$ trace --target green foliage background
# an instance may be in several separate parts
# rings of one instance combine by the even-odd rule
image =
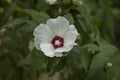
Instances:
[[[119,19],[120,13],[120,1],[118,0],[76,0],[76,2],[75,2],[71,0],[58,0],[55,5],[50,6],[44,1],[46,0],[0,0],[0,80],[120,80],[120,26],[120,17]],[[70,23],[75,25],[77,29],[80,34],[80,39],[76,41],[79,44],[73,48],[68,54],[67,52],[68,55],[61,58],[49,58],[45,56],[44,55],[41,51],[36,50],[36,48],[34,48],[33,41],[33,31],[35,27],[41,23],[45,23],[47,19],[51,18],[55,18],[58,16],[63,16],[67,18],[70,22]],[[78,2],[81,1],[81,3]]]

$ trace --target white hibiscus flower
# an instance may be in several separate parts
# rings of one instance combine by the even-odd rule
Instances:
[[[49,3],[47,4],[52,5],[56,3],[58,1],[56,0],[46,0],[46,3]]]
[[[68,20],[66,18],[62,17],[58,17],[55,19],[51,19],[47,20],[46,24],[41,24],[36,27],[34,31],[34,42],[35,46],[37,49],[42,51],[42,53],[43,51],[45,55],[49,57],[55,57],[53,56],[60,57],[64,55],[61,53],[66,52],[67,52],[71,50],[72,49],[75,44],[76,46],[75,40],[76,40],[78,35],[79,35],[74,25],[70,25]]]

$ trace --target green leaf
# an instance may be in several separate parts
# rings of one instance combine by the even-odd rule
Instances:
[[[37,70],[41,67],[42,63],[44,63],[46,58],[45,57],[43,53],[35,48],[34,48],[31,54],[31,80],[37,80]]]
[[[106,62],[117,52],[117,48],[112,45],[108,44],[109,45],[105,44],[107,45],[102,44],[102,46],[101,44],[99,48],[100,52],[93,57],[90,67],[89,72],[87,78],[90,79],[93,77],[94,77],[94,76],[97,72],[98,70],[103,68]]]
[[[17,18],[15,19],[11,21],[10,21],[4,25],[2,26],[5,27],[10,27],[14,26],[19,25],[28,21],[27,19],[21,18]]]
[[[112,65],[109,69],[108,75],[109,79],[113,79],[118,80],[120,79],[120,53],[115,54],[112,58],[111,58],[109,62],[111,62]]]
[[[8,6],[6,6],[4,15],[2,15],[3,17],[2,23],[3,21],[3,23],[11,17],[14,11],[13,12],[13,8],[17,5],[14,3],[9,4]],[[5,4],[4,3],[4,5],[5,5]]]
[[[84,69],[87,73],[88,69],[88,68],[90,60],[90,55],[86,53],[88,52],[84,52],[86,51],[84,50],[80,47],[79,46],[75,46],[72,50],[70,55],[71,57],[72,59],[73,57],[72,62],[78,65],[74,67],[76,67]],[[75,60],[75,61],[74,62],[74,60]]]
[[[55,68],[57,64],[57,62],[60,60],[57,58],[48,58],[47,67],[47,71],[51,74],[47,75],[50,77],[54,75],[56,71]]]
[[[42,11],[46,11],[48,9],[48,5],[47,5],[45,0],[38,0],[36,7],[37,10]]]
[[[82,4],[79,8],[78,6],[77,9],[85,19],[87,22],[88,23],[90,23],[92,19],[91,14],[91,8],[89,7],[85,4],[83,6]]]
[[[84,50],[84,48],[88,50],[88,52],[92,52],[90,53],[94,54],[99,51],[99,47],[97,45],[93,44],[87,44],[82,47]]]
[[[81,15],[77,15],[78,19],[78,21],[80,24],[85,33],[87,33],[89,36],[90,38],[90,34],[93,33],[96,35],[94,36],[99,35],[99,32],[97,28],[93,23],[94,22],[92,22],[94,17],[93,17],[91,13],[92,13],[94,6],[89,3],[85,3],[87,4],[82,4],[82,5],[76,8],[76,9],[80,14]]]
[[[44,63],[46,58],[44,54],[40,51],[35,48],[32,50],[31,57],[31,61],[32,65],[34,65],[37,69],[42,65],[40,64]]]
[[[31,9],[23,9],[21,10],[29,15],[35,20],[40,23],[44,23],[46,20],[50,18],[50,17],[47,13],[43,12],[39,12]]]
[[[66,57],[63,57],[59,58],[49,58],[48,62],[47,69],[50,73],[49,77],[53,76],[55,73],[56,72],[58,72],[64,68],[66,64],[67,58]]]
[[[31,54],[29,54],[22,60],[21,60],[19,64],[22,65],[30,65],[31,63]]]
[[[74,20],[71,14],[69,13],[64,16],[69,20],[70,24],[73,24],[74,22]]]
[[[56,67],[56,71],[60,71],[61,70],[65,67],[67,60],[67,58],[66,57],[62,57]]]

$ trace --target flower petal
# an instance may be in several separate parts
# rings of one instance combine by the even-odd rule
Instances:
[[[74,25],[70,25],[69,28],[69,29],[66,33],[64,37],[65,41],[65,43],[74,43],[77,38],[77,37],[79,34],[76,29]]]
[[[46,0],[46,2],[50,5],[52,5],[56,3],[58,1],[56,0]]]
[[[64,55],[60,52],[56,52],[55,55],[57,57],[62,57]]]
[[[51,19],[47,20],[46,24],[51,28],[52,32],[55,32],[53,33],[59,36],[63,36],[65,33],[69,28],[69,22],[66,18],[62,17],[58,17],[55,19]]]
[[[51,44],[41,43],[40,46],[41,50],[43,51],[46,56],[50,57],[54,57],[55,55],[54,56],[55,53],[53,51],[54,49]]]
[[[40,48],[40,40],[36,38],[34,38],[34,44],[35,46],[38,50],[42,50]]]
[[[34,33],[35,39],[34,39],[36,43],[34,44],[38,43],[37,39],[38,40],[41,42],[39,43],[43,42],[46,43],[50,43],[51,39],[52,41],[53,35],[53,34],[50,28],[48,28],[50,27],[45,24],[40,24],[39,26],[35,28]]]
[[[55,53],[58,52],[62,52],[60,53],[65,52],[66,52],[70,51],[73,47],[73,46],[77,44],[75,43],[71,44],[65,44],[63,47],[55,49],[54,51]]]

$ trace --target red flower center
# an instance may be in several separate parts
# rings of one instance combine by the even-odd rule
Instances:
[[[55,36],[52,40],[51,42],[53,46],[55,49],[58,48],[65,46],[64,45],[64,39],[63,38],[59,36]]]

